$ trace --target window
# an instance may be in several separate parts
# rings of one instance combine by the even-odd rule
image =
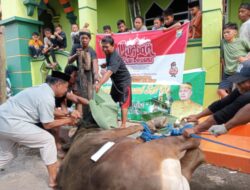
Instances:
[[[147,27],[151,27],[153,26],[153,22],[155,17],[162,16],[163,9],[155,3],[153,3],[150,8],[145,15],[145,24]]]
[[[175,19],[175,20],[182,21],[187,20],[185,19],[191,20],[191,16],[188,10],[188,3],[190,2],[197,1],[195,0],[172,0],[168,6],[163,10],[161,7],[156,4],[158,3],[153,2],[151,6],[145,14],[145,23],[148,28],[152,27],[154,18],[158,16],[162,16],[162,12],[166,9],[170,8],[171,9],[174,11]],[[200,0],[200,7],[202,7],[202,0]]]

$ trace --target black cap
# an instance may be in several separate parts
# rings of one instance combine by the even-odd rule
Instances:
[[[247,80],[250,80],[250,61],[246,61],[242,63],[243,66],[240,71],[236,73],[228,78],[229,81],[235,83],[239,83],[243,82]]]
[[[199,1],[196,1],[188,3],[188,7],[190,8],[197,7],[198,6],[199,8]]]
[[[52,75],[50,76],[61,79],[65,81],[69,82],[70,78],[71,77],[67,74],[57,71],[52,71]]]

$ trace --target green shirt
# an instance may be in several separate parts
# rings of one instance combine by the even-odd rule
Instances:
[[[224,69],[224,73],[231,75],[235,73],[237,69],[237,68],[240,63],[237,59],[242,56],[243,57],[245,57],[250,51],[250,43],[246,41],[244,41],[238,38],[236,38],[231,42],[227,42],[227,41],[223,39],[221,45],[221,58],[223,58],[225,62]]]

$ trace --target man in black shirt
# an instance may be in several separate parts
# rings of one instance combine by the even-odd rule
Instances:
[[[56,44],[59,49],[60,50],[64,50],[67,46],[67,41],[65,32],[62,31],[62,27],[63,26],[60,25],[56,26],[55,31],[56,32],[54,32]]]
[[[185,136],[191,136],[189,134],[202,132],[208,129],[211,132],[216,135],[225,133],[228,130],[223,125],[219,127],[215,127],[212,125],[220,125],[229,122],[234,116],[238,111],[246,105],[250,103],[250,62],[244,62],[242,68],[240,72],[228,78],[232,82],[236,84],[236,89],[229,95],[224,98],[213,103],[207,108],[200,113],[195,115],[192,115],[186,118],[188,122],[198,122],[198,118],[199,119],[205,116],[209,116],[204,122],[197,124],[194,128],[190,129],[186,129],[184,133]],[[210,130],[211,125],[212,127]],[[232,127],[228,128],[229,129]]]
[[[129,72],[124,62],[117,52],[115,51],[114,42],[113,38],[111,36],[107,36],[103,38],[101,42],[103,51],[105,53],[106,57],[106,61],[107,71],[96,85],[96,92],[98,92],[101,86],[110,78],[111,78],[112,82],[111,92],[110,93],[112,97],[113,100],[120,103],[122,114],[122,123],[121,127],[126,127],[126,124],[128,108],[131,106],[131,77]]]

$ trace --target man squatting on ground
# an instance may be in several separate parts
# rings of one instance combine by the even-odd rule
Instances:
[[[19,93],[15,96],[7,100],[8,101],[0,106],[0,169],[17,155],[18,144],[33,148],[39,148],[40,150],[41,157],[47,167],[49,175],[49,186],[52,187],[56,186],[55,180],[57,172],[57,151],[54,137],[50,133],[34,124],[41,122],[46,130],[64,125],[75,125],[76,119],[72,116],[66,117],[59,119],[54,119],[55,101],[55,97],[61,97],[65,95],[68,89],[68,82],[71,77],[61,72],[53,71],[51,76],[47,82],[39,86],[26,89]]]
[[[111,36],[107,36],[102,39],[101,43],[104,54],[105,52],[106,58],[106,64],[102,65],[103,68],[107,67],[107,71],[95,86],[96,90],[96,92],[98,92],[102,85],[110,78],[111,78],[112,82],[111,92],[110,93],[112,98],[115,102],[119,102],[120,104],[122,115],[122,122],[121,127],[126,127],[127,115],[128,109],[131,105],[131,77],[129,72],[124,62],[117,52],[115,51],[114,42],[113,38]]]
[[[234,127],[239,124],[242,124],[247,121],[246,116],[241,116],[244,110],[249,110],[250,96],[250,62],[243,62],[243,67],[239,72],[232,76],[227,79],[236,84],[236,89],[233,90],[232,93],[225,97],[220,100],[214,102],[207,108],[198,114],[189,116],[185,119],[189,122],[198,122],[199,119],[203,117],[208,116],[208,117],[205,121],[198,124],[193,128],[184,130],[183,135],[188,137],[193,133],[199,133],[209,129],[210,132],[216,135],[224,134],[230,129]],[[245,112],[243,115],[247,115]]]

